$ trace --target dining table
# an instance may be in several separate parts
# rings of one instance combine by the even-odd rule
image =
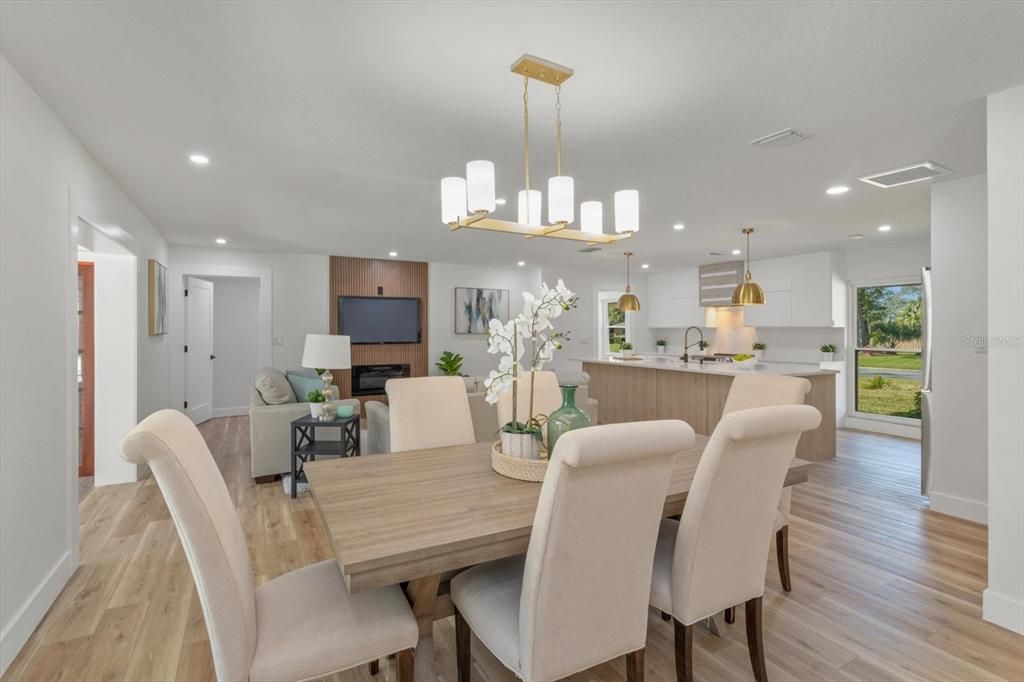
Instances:
[[[526,553],[542,483],[509,479],[491,469],[491,442],[469,444],[342,459],[319,460],[305,465],[309,487],[346,586],[351,594],[399,584],[405,592],[420,629],[420,641],[416,651],[416,679],[433,679],[433,622],[454,614],[447,581],[459,571],[477,564]],[[698,435],[694,444],[677,455],[664,504],[665,518],[681,514],[708,437]],[[812,462],[794,458],[783,483],[788,487],[806,481]]]

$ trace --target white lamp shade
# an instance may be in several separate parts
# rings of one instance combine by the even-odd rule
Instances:
[[[601,234],[603,231],[603,210],[602,203],[598,201],[587,201],[580,204],[581,230],[586,233],[595,234]]]
[[[548,180],[548,219],[550,223],[557,223],[561,222],[570,223],[574,221],[574,182],[571,176],[554,176]]]
[[[493,162],[483,160],[475,160],[467,163],[466,172],[468,207],[470,212],[485,211],[489,213],[494,211],[496,207],[495,196],[495,171]]]
[[[467,183],[465,179],[460,177],[444,177],[441,182],[441,192],[442,222],[446,224],[457,222],[468,215],[467,208]]]
[[[542,210],[542,193],[538,190],[521,190],[518,194],[518,215],[517,222],[521,224],[536,226],[542,226],[541,214]]]
[[[351,369],[351,348],[349,336],[318,334],[307,334],[301,365],[306,368],[335,369]]]
[[[639,230],[639,192],[636,190],[621,190],[614,193],[615,229],[618,233],[630,232],[635,232]]]

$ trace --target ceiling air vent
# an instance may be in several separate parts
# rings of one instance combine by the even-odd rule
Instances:
[[[810,135],[790,128],[788,128],[751,141],[750,144],[761,147],[768,148],[783,147],[792,145],[801,142]]]
[[[862,177],[858,180],[882,188],[890,188],[926,180],[952,172],[951,170],[935,163],[926,161],[895,169]]]
[[[579,253],[590,253],[597,252],[602,250],[600,246],[594,245],[590,245],[579,249]]]

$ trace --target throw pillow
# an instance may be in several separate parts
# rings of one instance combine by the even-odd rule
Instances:
[[[323,381],[318,377],[312,378],[288,372],[287,376],[287,380],[299,402],[307,402],[306,396],[311,391],[323,389]]]
[[[269,405],[292,403],[296,402],[295,394],[282,371],[272,368],[266,368],[257,375],[254,381],[254,386],[265,403]]]

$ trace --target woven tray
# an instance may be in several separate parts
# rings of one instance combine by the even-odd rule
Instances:
[[[500,442],[496,442],[492,445],[491,458],[492,469],[499,474],[506,477],[523,481],[542,482],[546,473],[548,465],[548,459],[537,460],[514,457],[502,453],[500,449]]]

